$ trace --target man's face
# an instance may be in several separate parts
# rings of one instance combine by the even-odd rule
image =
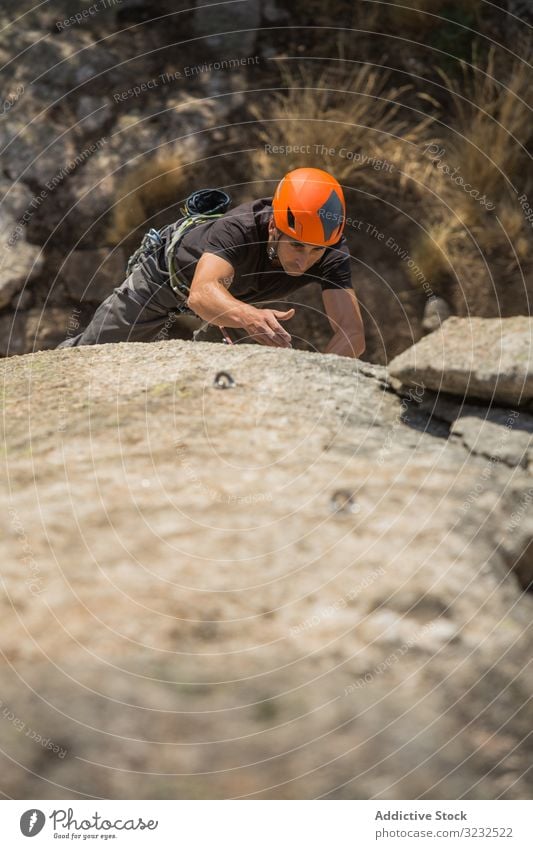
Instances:
[[[278,256],[285,272],[289,275],[296,276],[303,274],[322,257],[326,249],[325,247],[320,247],[296,241],[283,234],[278,243]]]
[[[291,276],[298,276],[304,273],[322,257],[327,248],[296,241],[289,236],[282,234],[277,244],[277,251],[279,260],[285,272]],[[276,230],[272,227],[271,231],[274,235]]]

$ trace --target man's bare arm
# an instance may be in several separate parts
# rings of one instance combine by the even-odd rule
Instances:
[[[322,293],[325,310],[334,334],[323,353],[332,353],[349,357],[358,357],[365,351],[365,340],[364,327],[358,302],[353,289],[325,289]]]
[[[221,257],[205,252],[197,263],[187,303],[190,309],[207,322],[222,327],[235,327],[245,329],[252,338],[264,345],[276,347],[291,347],[291,337],[278,321],[291,319],[295,313],[293,309],[283,312],[278,310],[260,309],[236,299],[228,290],[234,276],[234,267]]]

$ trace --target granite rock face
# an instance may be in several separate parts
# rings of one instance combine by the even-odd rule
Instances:
[[[80,311],[75,308],[71,309],[56,307],[51,307],[46,309],[34,308],[0,315],[0,355],[6,357],[24,354],[29,350],[39,350],[43,348],[54,348],[68,335],[73,336],[80,332]]]
[[[122,198],[124,179],[139,165],[160,157],[179,166],[204,156],[213,127],[226,121],[235,103],[246,67],[237,70],[231,91],[209,93],[204,81],[205,45],[198,60],[198,39],[203,38],[194,9],[178,11],[173,3],[94,3],[80,10],[67,0],[38,5],[22,0],[14,10],[6,9],[0,40],[2,99],[0,115],[0,145],[3,169],[0,184],[0,307],[3,324],[10,323],[19,335],[1,349],[27,353],[55,342],[55,324],[31,340],[24,331],[32,316],[19,315],[30,306],[41,307],[41,322],[55,319],[48,307],[72,311],[88,300],[98,304],[125,276],[108,239],[115,206]],[[195,174],[189,172],[182,177],[183,191],[176,192],[175,209],[162,204],[162,224],[175,220],[185,196],[195,187]],[[162,30],[172,44],[175,31],[180,50],[163,49]],[[68,274],[58,282],[55,271],[66,260]],[[243,16],[242,24],[253,27],[257,12]],[[141,32],[136,25],[147,17],[155,21]],[[31,284],[32,298],[17,298]],[[255,29],[244,40],[254,42]],[[142,209],[137,225],[142,229]],[[77,272],[86,260],[83,275]]]
[[[26,222],[30,220],[36,200],[29,189],[20,184],[12,184],[4,179],[0,184],[0,305],[0,309],[6,307],[16,295],[29,285],[42,268],[43,262],[40,247],[28,243],[26,236]]]
[[[386,369],[343,358],[251,346],[167,341],[45,351],[2,361],[4,448],[8,476],[0,516],[4,591],[1,622],[3,656],[0,790],[14,798],[384,798],[531,798],[531,652],[533,596],[523,590],[533,579],[529,509],[533,494],[530,472],[516,449],[517,464],[472,448],[466,428],[450,433],[460,403],[454,398],[433,403],[428,391],[403,397],[392,390]],[[235,386],[220,390],[213,381],[220,370],[230,372]]]
[[[449,317],[438,331],[427,336],[392,360],[389,366],[390,374],[406,386],[421,386],[436,391],[449,393],[470,399],[486,399],[495,404],[508,405],[525,404],[533,400],[533,318],[525,315],[501,319],[467,318]]]
[[[112,251],[104,249],[97,250],[74,251],[66,257],[60,267],[59,276],[64,281],[69,294],[74,299],[80,302],[90,301],[99,304],[110,295],[114,288],[121,284],[126,275],[126,258],[123,252],[119,249]]]

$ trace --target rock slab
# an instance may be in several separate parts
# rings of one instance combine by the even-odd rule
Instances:
[[[10,798],[229,798],[530,799],[533,792],[531,731],[533,596],[523,591],[514,571],[531,572],[529,510],[532,480],[522,466],[510,467],[470,452],[464,442],[389,390],[385,369],[330,355],[257,347],[169,341],[43,351],[1,361],[4,463],[8,473],[0,511],[2,686],[0,728],[0,791]],[[220,370],[230,372],[235,384],[221,391],[213,381]]]
[[[389,368],[390,374],[407,386],[421,386],[439,392],[446,392],[466,398],[487,400],[495,404],[508,405],[529,404],[533,398],[533,318],[526,316],[516,316],[503,319],[467,318],[451,317],[435,332],[425,337],[391,361]]]

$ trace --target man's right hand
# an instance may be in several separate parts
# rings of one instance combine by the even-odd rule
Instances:
[[[286,321],[294,316],[296,310],[290,309],[285,312],[271,309],[260,309],[237,299],[228,290],[234,275],[234,267],[221,257],[205,252],[199,259],[191,285],[187,304],[191,310],[208,323],[229,328],[235,327],[244,329],[251,338],[263,345],[288,348],[292,347],[290,334],[281,327],[280,321]]]
[[[294,308],[284,312],[271,309],[261,309],[253,307],[249,307],[242,312],[241,326],[253,340],[261,344],[274,347],[292,348],[291,335],[278,322],[290,320],[295,314]]]

